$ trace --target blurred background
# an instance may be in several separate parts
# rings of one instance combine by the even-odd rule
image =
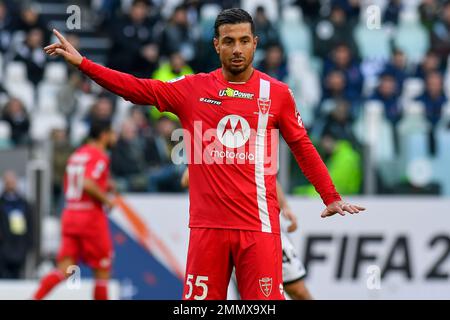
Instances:
[[[88,58],[103,65],[141,77],[166,81],[185,74],[212,71],[220,66],[212,45],[214,19],[223,8],[241,7],[253,15],[259,41],[254,64],[260,70],[289,84],[311,138],[321,154],[340,193],[378,208],[381,213],[365,224],[361,221],[342,227],[338,239],[351,238],[353,230],[362,236],[378,232],[396,248],[397,240],[405,233],[420,252],[411,254],[421,262],[427,248],[443,243],[447,251],[431,259],[427,266],[436,261],[434,278],[421,277],[420,284],[428,288],[429,280],[443,286],[436,297],[450,297],[450,217],[450,169],[450,69],[448,65],[450,49],[450,0],[278,0],[254,1],[138,0],[30,1],[0,0],[0,225],[0,279],[0,287],[9,288],[24,282],[32,287],[37,279],[52,267],[59,243],[59,219],[63,205],[62,182],[66,162],[72,151],[84,141],[92,119],[111,119],[120,137],[117,146],[111,151],[112,173],[120,190],[143,218],[151,224],[169,249],[162,252],[173,251],[183,269],[187,230],[187,192],[180,187],[180,178],[185,166],[173,164],[170,157],[174,142],[170,139],[172,131],[180,126],[176,115],[158,112],[155,107],[134,105],[106,91],[60,60],[44,56],[43,47],[55,40],[50,30],[57,28]],[[299,213],[303,235],[294,237],[302,258],[310,258],[308,249],[315,232],[321,234],[333,231],[303,217],[315,213],[306,211],[302,201],[318,215],[321,208],[317,195],[300,171],[286,144],[281,144],[279,180]],[[117,250],[117,298],[178,298],[182,280],[150,271],[155,262],[164,266],[168,258],[144,246],[145,258],[136,253],[136,259],[153,259],[144,274],[133,280],[128,265],[120,260],[134,250]],[[116,245],[137,242],[132,230],[116,211],[112,218]],[[325,297],[326,289],[343,282],[331,261],[327,270],[333,275],[326,284],[315,282],[313,273],[310,281],[318,297]],[[343,298],[415,298],[398,290],[402,284],[394,282],[392,291],[398,295],[361,296],[356,289]],[[178,223],[165,211],[169,201],[182,211]],[[420,233],[425,219],[429,225],[429,235],[419,246],[414,237]],[[390,259],[390,244],[380,245],[380,259]],[[16,210],[21,212],[25,222],[12,219]],[[409,285],[415,278],[406,276],[402,281]],[[161,212],[149,217],[148,207]],[[80,20],[71,20],[79,7]],[[17,298],[28,298],[19,289]],[[166,204],[155,205],[162,196]],[[355,244],[360,249],[361,239],[357,237]],[[422,269],[411,261],[412,269]],[[168,266],[168,274],[178,268]],[[161,288],[168,290],[166,295],[161,295]],[[163,236],[174,229],[171,237]],[[409,292],[419,292],[422,286]],[[411,227],[403,225],[407,219]]]

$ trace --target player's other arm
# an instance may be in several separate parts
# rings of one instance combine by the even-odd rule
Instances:
[[[366,209],[362,207],[346,203],[342,200],[333,183],[326,167],[317,151],[308,136],[304,127],[299,113],[295,105],[294,99],[290,93],[286,91],[286,96],[283,113],[281,111],[279,126],[282,135],[294,155],[299,166],[307,178],[315,188],[320,195],[324,203],[327,207],[322,213],[321,217],[326,217],[331,216],[337,213],[341,215],[345,215],[345,211],[353,214]]]
[[[93,198],[100,202],[104,205],[109,209],[110,209],[114,206],[114,202],[113,201],[109,199],[107,193],[106,193],[102,191],[94,180],[90,178],[85,178],[83,184],[83,190],[87,193]]]
[[[114,93],[136,104],[147,105],[160,105],[162,101],[158,101],[158,97],[155,95],[154,86],[161,85],[158,80],[146,79],[140,79],[128,74],[107,68],[97,64],[82,56],[55,28],[53,31],[59,41],[44,48],[45,52],[51,56],[61,56],[69,63],[78,68],[84,73],[101,86]]]
[[[296,230],[297,228],[297,219],[295,215],[292,211],[287,201],[284,193],[280,184],[277,179],[276,184],[276,186],[277,196],[281,212],[282,212],[283,216],[289,220],[291,224],[289,226],[287,230],[288,232],[292,232]]]

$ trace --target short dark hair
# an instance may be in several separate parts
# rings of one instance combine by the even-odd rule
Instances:
[[[112,129],[112,124],[110,120],[101,119],[94,119],[90,125],[89,136],[89,138],[96,140],[98,140],[100,137],[102,133],[111,131]]]
[[[220,12],[215,21],[214,28],[214,35],[217,39],[219,36],[219,32],[218,30],[221,25],[229,24],[250,23],[251,27],[252,34],[255,34],[255,28],[253,20],[250,14],[246,11],[242,9],[238,8],[233,8],[229,9],[226,9]]]

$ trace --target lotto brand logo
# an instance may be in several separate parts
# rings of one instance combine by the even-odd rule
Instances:
[[[219,96],[222,97],[227,97],[238,98],[249,99],[253,99],[254,95],[255,94],[242,92],[235,90],[231,88],[227,88],[219,91]]]
[[[231,148],[238,148],[244,145],[248,140],[250,136],[251,132],[250,127],[246,119],[240,116],[236,115],[228,115],[221,119],[218,124],[217,129],[217,136],[221,143],[225,146]]]
[[[223,103],[220,101],[208,98],[201,97],[199,100],[200,102],[216,105],[220,106]]]
[[[272,289],[272,278],[266,277],[259,279],[259,282],[260,288],[263,294],[267,297],[269,297],[271,293]]]

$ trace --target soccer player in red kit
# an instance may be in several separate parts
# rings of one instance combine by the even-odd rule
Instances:
[[[213,44],[223,66],[213,72],[186,76],[167,82],[149,79],[142,79],[101,66],[80,55],[62,35],[54,31],[60,42],[46,47],[45,51],[52,56],[61,56],[103,87],[136,104],[157,106],[160,111],[169,111],[178,115],[182,125],[190,179],[190,234],[183,299],[226,299],[227,289],[233,267],[235,267],[239,293],[242,299],[283,299],[282,272],[282,256],[279,219],[279,207],[276,190],[276,165],[278,146],[272,138],[280,133],[288,144],[302,170],[321,196],[326,207],[321,216],[326,217],[336,214],[357,213],[365,208],[343,202],[336,191],[323,162],[308,137],[288,86],[253,68],[252,63],[258,39],[254,34],[254,25],[251,16],[243,9],[229,9],[221,12],[216,19]]]
[[[35,293],[34,299],[38,300],[42,299],[58,284],[70,276],[71,266],[75,265],[81,260],[93,270],[95,279],[94,300],[107,300],[107,286],[110,275],[111,262],[113,251],[106,212],[110,210],[114,204],[108,197],[108,192],[112,186],[109,170],[109,158],[106,152],[114,143],[116,138],[109,121],[92,121],[89,134],[90,141],[76,150],[68,160],[64,180],[64,188],[66,204],[62,216],[62,241],[57,260],[57,269],[53,271],[43,278],[38,289]]]

